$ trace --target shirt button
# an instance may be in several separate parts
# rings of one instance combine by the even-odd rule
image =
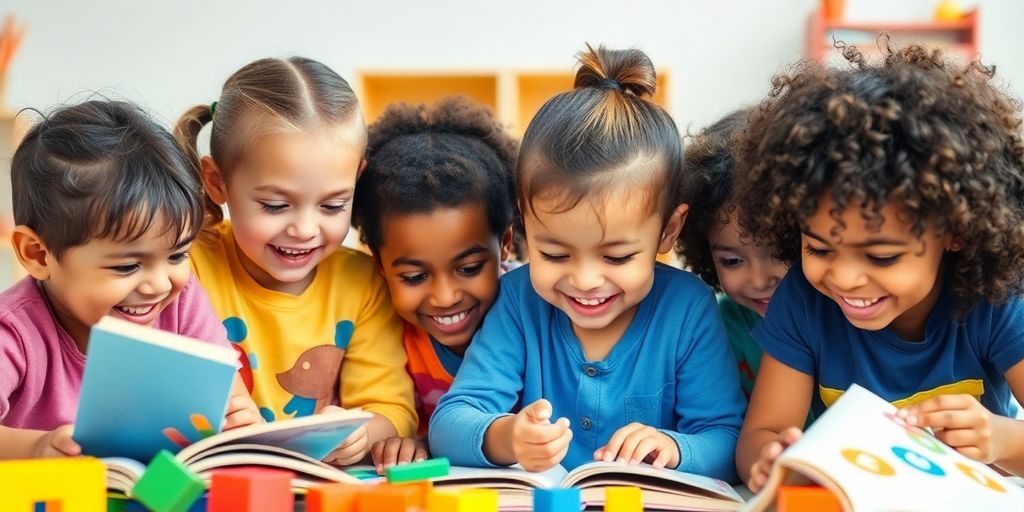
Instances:
[[[598,373],[598,371],[595,367],[591,366],[586,366],[584,370],[587,376],[591,377],[595,377]]]
[[[581,425],[584,430],[589,430],[593,425],[593,423],[591,419],[587,417],[583,417],[581,421]]]

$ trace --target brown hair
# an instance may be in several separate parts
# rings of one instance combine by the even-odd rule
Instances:
[[[198,134],[207,123],[211,124],[210,152],[223,174],[228,173],[238,162],[251,142],[262,135],[279,131],[300,131],[304,129],[333,126],[362,119],[357,99],[348,82],[327,66],[317,61],[302,57],[292,57],[288,59],[266,58],[257,60],[243,67],[230,76],[224,84],[219,98],[214,104],[194,106],[182,115],[175,128],[175,134],[191,151],[195,173],[199,174]],[[216,224],[223,219],[222,209],[207,197],[205,203],[205,226]]]
[[[681,201],[682,179],[682,152],[679,134],[675,124],[667,112],[652,102],[656,80],[655,70],[648,57],[638,49],[610,50],[602,46],[595,49],[589,46],[577,56],[581,67],[577,71],[573,90],[559,94],[545,103],[527,127],[517,163],[516,186],[521,211],[533,211],[533,199],[543,196],[560,198],[560,209],[569,210],[590,194],[608,192],[608,185],[623,179],[642,185],[652,198],[647,204],[649,213],[660,213],[664,220]]]
[[[818,208],[818,197],[827,190],[834,204],[830,214],[842,226],[841,215],[847,207],[861,205],[861,214],[871,227],[881,226],[880,208],[894,200],[908,216],[914,236],[921,236],[929,226],[962,242],[962,250],[948,252],[944,258],[950,286],[961,313],[982,297],[994,303],[1021,292],[1024,281],[1024,146],[1020,104],[993,83],[994,69],[974,62],[963,65],[946,59],[941,52],[914,45],[894,50],[883,37],[880,41],[884,58],[880,63],[869,62],[853,47],[844,48],[849,66],[836,70],[809,61],[773,79],[771,94],[751,117],[739,155],[739,164],[747,170],[737,192],[741,225],[759,241],[774,246],[780,258],[793,263],[800,257],[800,230]]]

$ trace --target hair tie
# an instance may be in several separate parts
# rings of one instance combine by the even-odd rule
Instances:
[[[621,84],[618,80],[612,79],[606,79],[601,81],[598,85],[599,88],[608,89],[612,89],[620,91],[620,92],[624,90]]]
[[[214,101],[210,104],[211,116],[212,117],[215,113],[218,101]]]

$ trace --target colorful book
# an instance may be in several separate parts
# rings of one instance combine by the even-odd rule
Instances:
[[[778,459],[764,489],[750,501],[746,511],[773,510],[779,486],[815,483],[835,493],[845,511],[895,510],[908,511],[1018,510],[1024,507],[1024,488],[986,465],[968,458],[938,440],[927,431],[907,424],[897,416],[894,406],[862,387],[854,385],[807,430],[799,441],[785,450]]]
[[[112,317],[104,317],[91,329],[88,354],[73,437],[81,446],[85,454],[100,457],[125,457],[147,462],[162,449],[175,453],[194,441],[214,435],[220,430],[237,367],[237,354],[231,349]]]

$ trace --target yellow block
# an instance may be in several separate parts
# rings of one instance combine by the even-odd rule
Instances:
[[[643,512],[642,494],[639,487],[610,486],[605,488],[606,497],[604,510],[607,512]]]
[[[79,457],[77,458],[62,458],[17,460],[0,462],[0,510],[14,512],[32,512],[36,502],[60,503],[59,507],[47,507],[65,512],[106,512],[106,492],[105,467],[103,463],[93,457]]]
[[[496,490],[484,489],[465,489],[461,490],[436,490],[429,495],[428,502],[428,512],[497,512],[498,506],[498,494]]]

